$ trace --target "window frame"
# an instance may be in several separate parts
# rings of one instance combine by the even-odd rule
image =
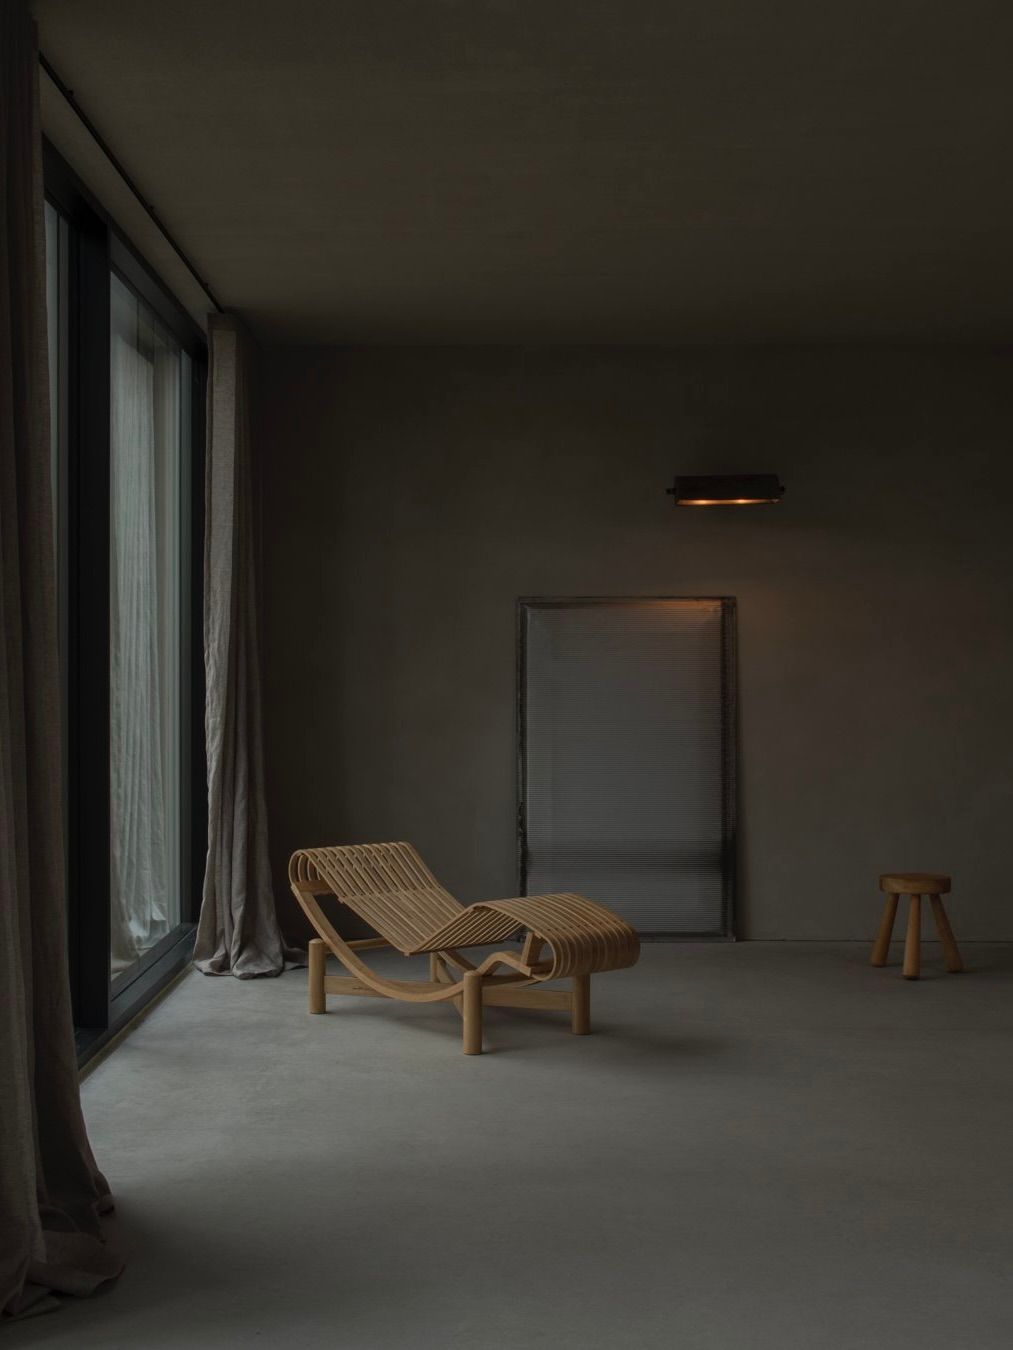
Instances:
[[[204,731],[203,604],[204,483],[207,349],[204,333],[153,272],[51,144],[44,141],[45,196],[70,226],[66,275],[65,416],[61,432],[58,536],[59,584],[64,641],[61,664],[66,713],[65,778],[69,956],[79,1063],[85,1062],[190,962],[200,904],[207,834],[207,800]],[[181,713],[185,724],[181,748],[181,924],[151,949],[127,975],[110,979],[110,594],[110,277],[114,272],[151,307],[191,358],[189,495],[181,503],[183,583],[189,593],[188,617],[180,634]]]

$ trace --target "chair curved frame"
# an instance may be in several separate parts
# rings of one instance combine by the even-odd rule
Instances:
[[[292,891],[319,936],[309,943],[309,1003],[312,1014],[326,1011],[326,994],[390,997],[413,1002],[453,1002],[464,1018],[464,1053],[482,1053],[482,1006],[502,1005],[570,1010],[573,1033],[589,1032],[590,975],[633,965],[639,957],[639,940],[634,930],[613,912],[581,895],[565,893],[483,902],[464,907],[442,887],[410,844],[402,842],[299,849],[290,857],[289,876]],[[397,980],[376,973],[358,953],[388,947],[408,955],[429,954],[430,980]],[[378,938],[344,940],[319,904],[322,895],[333,895],[377,931]],[[525,934],[521,951],[497,950],[476,965],[460,949],[516,938]],[[352,978],[327,976],[325,966],[328,949],[348,970]],[[563,978],[572,978],[572,990],[535,990],[529,986]]]

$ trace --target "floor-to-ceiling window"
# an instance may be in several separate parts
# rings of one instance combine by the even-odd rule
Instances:
[[[86,1054],[139,1009],[187,960],[198,906],[205,830],[203,767],[199,556],[206,351],[200,330],[138,258],[55,153],[46,148],[46,242],[55,534],[60,590],[71,974],[81,1050]]]

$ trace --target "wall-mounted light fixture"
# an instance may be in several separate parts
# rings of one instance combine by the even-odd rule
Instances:
[[[676,506],[744,506],[778,503],[786,491],[776,474],[677,476],[674,487],[667,489],[667,493],[674,496]]]

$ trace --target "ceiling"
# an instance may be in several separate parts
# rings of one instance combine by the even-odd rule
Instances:
[[[414,343],[1008,340],[1013,332],[1013,6],[1002,0],[359,0],[35,0],[41,47],[226,305],[244,314],[267,341],[312,344]]]

